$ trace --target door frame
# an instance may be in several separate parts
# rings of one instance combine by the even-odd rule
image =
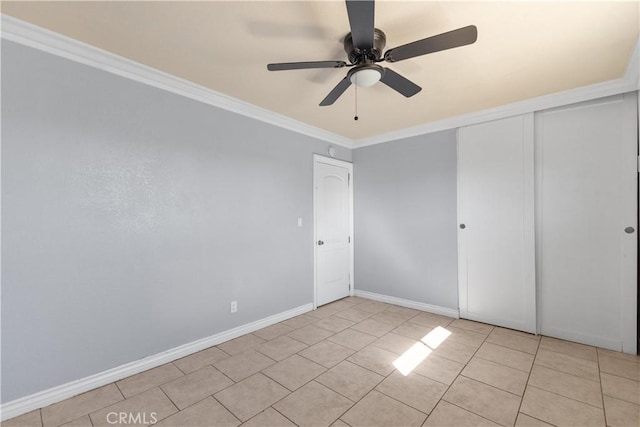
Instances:
[[[353,163],[324,156],[317,154],[313,154],[313,175],[312,179],[313,185],[313,245],[313,310],[317,309],[317,243],[318,238],[317,233],[317,205],[316,166],[320,163],[344,168],[348,170],[349,176],[348,190],[349,202],[349,233],[351,240],[349,247],[349,275],[350,273],[349,293],[350,297],[354,295],[354,223],[354,208],[353,185],[354,178],[353,173]]]

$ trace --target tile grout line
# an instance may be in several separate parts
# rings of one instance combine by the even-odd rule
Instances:
[[[586,405],[592,408],[593,408],[605,411],[603,407],[598,407],[586,402],[581,401],[555,392],[547,390],[537,386],[533,385],[529,385],[526,387],[531,387],[549,393],[577,402],[581,404]]]
[[[170,397],[162,387],[158,386],[158,388],[167,398],[176,409],[178,411],[176,412],[168,415],[160,420],[158,420],[158,422],[168,418],[175,414],[179,414],[182,410]]]
[[[219,404],[226,410],[235,418],[241,423],[239,424],[243,424],[239,417],[235,414],[220,401],[213,395],[228,388],[232,386],[229,386],[224,389],[220,390],[219,391],[208,396],[206,397],[208,398],[209,397],[213,398],[215,402]],[[194,406],[196,404],[194,404],[190,406]]]
[[[478,355],[473,356],[478,358],[478,359],[497,364],[503,367],[509,368],[517,371],[525,373],[529,373],[531,371],[531,367],[529,370],[525,370],[513,367],[497,361],[489,359],[486,358]],[[523,354],[527,354],[529,353],[525,353]],[[532,361],[532,365],[533,367],[533,363]]]
[[[278,363],[279,363],[284,360],[285,360],[294,355],[298,353],[297,352],[288,355],[282,359],[280,360],[278,360],[273,357],[269,356],[269,355],[264,353],[258,349],[256,347],[255,351],[264,356],[274,361],[276,365]],[[310,347],[309,345],[305,344],[303,344],[307,347],[299,351],[303,351]]]
[[[322,367],[326,369],[325,370],[324,372],[313,378],[304,383],[300,386],[295,389],[296,390],[291,390],[283,384],[281,383],[276,379],[261,371],[259,373],[263,374],[265,376],[269,379],[273,381],[287,390],[289,393],[281,399],[278,402],[283,399],[287,397],[300,389],[307,385],[311,382],[315,380],[318,376],[322,375],[328,371],[329,369],[325,368],[323,365],[317,364]],[[270,406],[272,406],[277,402],[275,402],[275,403]],[[316,362],[311,361],[311,362],[316,363]],[[302,357],[304,356],[299,356]]]
[[[166,396],[171,402],[179,411],[162,419],[165,419],[191,407],[205,400],[209,397],[211,397],[219,403],[227,410],[231,413],[230,409],[225,406],[215,398],[214,394],[220,392],[229,388],[236,384],[231,378],[227,377],[224,373],[220,371],[214,366],[210,364],[203,367],[197,370],[192,372],[193,373],[205,368],[209,366],[213,367],[216,371],[220,373],[225,377],[229,379],[233,384],[225,387],[191,404],[182,409],[179,408],[177,404],[173,401],[167,393],[161,386],[165,385],[169,383],[166,383],[160,386],[157,386]]]
[[[608,375],[614,376],[618,378],[624,379],[626,380],[635,382],[640,384],[640,380],[634,380],[634,379],[619,375],[605,371],[601,371],[599,367],[598,369],[600,374],[600,372],[604,373]],[[639,368],[640,370],[640,367]]]
[[[446,402],[446,403],[461,409],[462,410],[470,413],[474,415],[490,422],[497,425],[501,425],[500,424],[484,416],[475,413],[455,403],[453,403],[447,400],[442,399],[440,400]]]
[[[232,356],[225,352],[216,345],[212,346],[204,349],[192,354],[170,362],[177,368],[186,376],[203,368],[207,366],[213,366],[213,364],[226,359],[232,357]],[[214,348],[221,352],[228,357],[220,359],[208,364],[198,368],[191,372],[187,372],[180,368],[176,363],[177,361],[189,358],[203,352]]]
[[[346,345],[329,340],[332,343],[338,345],[347,349],[353,351],[353,353],[347,357],[351,357],[354,354],[359,352],[365,348],[373,344],[371,343],[369,343],[365,345],[365,346],[358,349],[350,348],[352,347],[347,347]]]
[[[383,374],[378,373],[367,367],[361,365],[354,361],[348,360],[349,358],[363,350],[367,347],[373,344],[369,344],[369,345],[360,350],[355,352],[344,360],[356,365],[357,366],[368,371],[382,376],[386,378],[389,374],[386,376]],[[389,350],[384,350],[387,351]]]
[[[489,344],[490,344],[504,348],[511,350],[516,351],[534,356],[538,355],[537,354],[537,349],[535,354],[529,353],[528,352],[512,348],[513,347],[508,347],[500,344],[484,340],[483,345],[485,342]],[[539,343],[538,341],[538,345],[539,347]]]
[[[374,335],[372,335],[368,333],[356,330],[351,327],[348,327],[338,333],[335,334],[330,337],[326,338],[329,339],[342,332],[349,330],[359,333],[367,335],[374,338],[378,339],[379,338]],[[339,343],[335,343],[338,344],[345,346],[344,345]],[[355,350],[358,351],[360,350]],[[333,340],[332,342],[334,342]],[[367,345],[369,345],[368,343]]]
[[[372,391],[376,389],[379,385],[395,372],[396,370],[395,368],[386,376],[383,375],[361,366],[344,358],[343,362],[346,361],[375,374],[379,375],[383,377],[374,387],[369,390],[366,394],[356,401],[353,401],[354,403],[350,408],[345,411],[345,413],[347,412],[368,395]],[[350,400],[351,399],[339,392],[334,390],[327,386],[326,387],[341,395]],[[343,413],[338,419],[344,415]]]
[[[539,347],[543,350],[547,351],[564,356],[574,358],[583,361],[585,361],[598,364],[598,361],[595,361],[585,358],[560,352],[555,350],[543,347]],[[597,350],[596,352],[596,357],[598,357]]]
[[[239,420],[241,424],[245,423],[241,420],[240,416],[233,411],[231,409],[224,405],[224,403],[219,400],[213,395],[210,396],[214,398],[214,400],[217,402],[226,410],[233,416],[238,420]],[[219,390],[222,391],[224,390]]]
[[[237,382],[233,381],[234,383],[220,390],[219,390],[212,394],[210,396],[229,412],[237,419],[240,421],[240,424],[243,424],[247,422],[252,418],[256,416],[265,410],[273,405],[269,406],[260,411],[252,417],[245,421],[242,421],[239,415],[236,414],[232,409],[228,407],[221,401],[215,397],[215,395],[236,385],[243,381],[244,381],[258,374],[262,374],[264,376],[268,379],[272,380],[277,383],[277,382],[269,377],[261,371],[259,371]],[[278,402],[291,394],[291,392],[285,396],[281,399]],[[279,385],[283,387],[288,391],[288,389],[282,385],[278,383]],[[267,369],[268,367],[263,368]]]
[[[322,364],[315,361],[311,359],[310,358],[298,353],[295,354],[305,359],[306,360],[316,364],[324,368],[325,368],[326,371],[324,372],[328,371],[337,365],[337,364],[329,368]],[[352,356],[350,355],[351,356],[347,356],[347,358]],[[338,363],[338,364],[342,362],[343,361],[339,362]],[[342,360],[346,360],[346,358]],[[311,381],[310,379],[309,383]],[[307,384],[306,382],[305,385]]]
[[[546,338],[553,340],[576,345],[593,349],[596,353],[596,360],[599,353],[597,351],[598,347],[590,345],[562,339],[551,337],[545,335],[541,335],[540,348],[546,351],[550,351],[562,355],[571,357],[585,361],[593,362],[597,363],[597,359],[595,362],[591,359],[574,354],[570,354],[564,353],[555,349],[549,348],[542,345],[542,341]]]
[[[279,411],[271,405],[271,406],[268,407],[271,408],[286,419],[290,421],[293,425],[298,426],[300,426],[292,420],[283,413]],[[263,412],[264,412],[264,410],[257,414],[256,415],[256,416]],[[248,419],[245,423],[249,421]]]
[[[233,384],[232,385],[235,385],[237,382],[233,380],[233,379],[223,372],[217,368],[212,364],[206,366],[212,366],[215,370],[221,374],[226,378],[230,380]],[[231,386],[225,387],[224,389],[218,390],[221,391],[232,386],[230,385]],[[193,372],[197,372],[197,369],[196,371]]]
[[[130,378],[134,377],[137,375],[141,375],[146,373],[154,369],[171,364],[174,367],[181,373],[180,377],[173,378],[171,379],[155,385],[154,386],[144,390],[142,390],[130,396],[125,396],[116,382],[112,383],[118,388],[125,401],[126,400],[149,391],[156,387],[160,388],[160,387],[169,383],[173,381],[186,376],[177,366],[173,365],[173,362],[169,362],[159,366],[128,377],[124,378],[118,381],[123,381]]]
[[[125,400],[128,398],[124,396],[124,394],[117,383],[117,381],[115,381],[111,384],[114,384],[116,388],[122,397],[123,400]]]
[[[527,390],[529,386],[529,383],[531,376],[535,363],[535,361],[537,358],[540,347],[541,339],[540,339],[536,348],[536,352],[530,369],[525,384],[525,388],[523,392],[523,395],[521,399],[520,404],[518,408],[517,416],[518,417],[521,412],[522,407]],[[517,422],[517,417],[516,419]]]
[[[213,397],[213,395],[207,395],[201,399],[195,402],[188,405],[181,409],[178,406],[169,396],[166,392],[165,390],[161,389],[161,390],[171,402],[178,410],[178,412],[176,412],[167,416],[167,417],[163,418],[163,420],[168,418],[179,413],[188,409],[202,402],[210,397]],[[160,421],[162,420],[157,420]]]
[[[601,380],[597,381],[583,376],[578,375],[568,372],[560,370],[555,368],[537,364],[536,365],[535,360],[533,366],[532,364],[532,369],[536,366],[556,372],[571,376],[583,380],[601,384]],[[600,379],[600,371],[598,368],[598,375]]]
[[[84,413],[79,416],[78,417],[63,423],[56,427],[62,426],[67,423],[75,420],[84,416],[88,416],[93,426],[93,423],[90,416],[91,413],[99,411],[119,403],[123,402],[127,399],[122,392],[116,383],[117,382],[113,382],[105,385],[101,387],[99,387],[69,398],[57,403],[61,403],[72,399],[78,396],[80,396],[110,385],[113,384],[121,395],[122,399],[118,401],[103,407],[93,410],[92,412]],[[44,426],[44,417],[42,411],[43,408],[39,408],[40,416],[42,425]],[[51,404],[47,406],[52,406]]]
[[[600,357],[599,353],[596,348],[597,365],[598,369],[598,376],[600,384],[601,397],[602,403],[603,413],[605,420],[605,425],[607,425],[607,413],[605,404],[604,399],[605,394],[604,393],[602,382],[602,372],[600,368]]]
[[[268,378],[272,380],[284,388],[288,391],[290,392],[275,402],[268,406],[275,410],[289,420],[295,425],[297,426],[299,425],[289,418],[284,414],[277,410],[274,406],[275,405],[292,395],[295,392],[299,390],[310,383],[316,379],[314,378],[312,379],[303,385],[298,388],[294,391],[290,391],[288,388],[267,376],[266,374],[262,374],[264,375]],[[256,414],[256,415],[260,414],[262,412],[268,408],[266,408]],[[249,420],[245,421],[246,422]]]
[[[519,395],[510,391],[502,389],[502,388],[496,386],[474,378],[464,375],[462,372],[458,375],[465,378],[485,385],[498,390],[512,395],[522,400],[524,396],[524,392],[523,390],[523,395]],[[526,383],[525,385],[525,391],[526,389]]]
[[[612,350],[604,349],[600,347],[595,347],[597,352],[598,356],[600,356],[618,361],[629,363],[633,363],[640,366],[640,355],[636,355],[632,354],[619,352]],[[605,352],[612,352],[616,354],[608,354]],[[634,360],[629,360],[630,357],[633,357]]]
[[[555,424],[553,424],[547,421],[541,420],[541,419],[536,417],[529,414],[523,413],[525,415],[529,417],[544,423],[547,424],[548,424],[554,427],[559,427]],[[607,427],[609,426],[604,426]]]
[[[448,403],[458,407],[466,411],[482,418],[488,420],[497,424],[496,422],[474,412],[448,401],[444,399],[445,396],[459,377],[464,375],[461,374],[467,366],[469,362],[473,359],[479,350],[486,341],[490,334],[494,330],[492,329],[486,336],[482,343],[481,343],[468,360],[469,361],[465,362],[463,367],[452,381],[434,407],[434,410],[442,400]],[[427,420],[431,415],[433,411],[428,415]],[[517,420],[517,413],[516,418]]]
[[[427,413],[422,410],[415,407],[408,403],[402,401],[388,394],[381,390],[376,389],[380,384],[381,383],[387,379],[389,377],[385,377],[382,381],[375,386],[371,391],[375,391],[399,403],[417,411],[426,416],[425,421],[429,416],[433,409]],[[435,407],[440,400],[438,400],[434,406],[435,409]],[[393,374],[393,372],[392,372],[389,376]],[[396,371],[398,370],[394,370],[394,372]]]
[[[252,332],[249,333],[244,335],[242,335],[231,340],[220,343],[213,347],[217,347],[220,350],[229,355],[229,357],[233,357],[245,352],[249,350],[255,350],[257,346],[263,344],[268,341],[266,340],[265,340],[256,335]],[[254,336],[259,339],[263,341],[250,346],[234,354],[228,353],[230,352],[225,351],[220,347],[218,347],[222,344],[225,344],[238,339],[242,338],[247,336],[250,335]]]
[[[185,376],[189,374],[189,373],[186,372],[178,366],[172,361],[173,362],[169,362],[172,364],[185,375]]]

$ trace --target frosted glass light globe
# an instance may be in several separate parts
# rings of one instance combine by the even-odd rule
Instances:
[[[351,75],[350,79],[352,83],[360,87],[369,87],[373,85],[379,81],[382,76],[378,70],[374,69],[364,69],[357,71]]]

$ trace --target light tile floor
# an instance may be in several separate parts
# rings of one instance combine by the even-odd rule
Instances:
[[[151,425],[184,427],[207,426],[422,426],[592,426],[640,426],[640,358],[616,352],[547,337],[541,337],[480,323],[441,316],[355,297],[349,297],[296,317],[167,364],[5,422],[2,426],[92,426],[113,425],[120,413],[132,416],[119,425]]]

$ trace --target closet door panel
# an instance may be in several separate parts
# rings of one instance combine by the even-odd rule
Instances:
[[[635,94],[627,94],[542,112],[536,115],[536,186],[540,327],[543,334],[613,349],[635,352],[636,343],[635,320],[637,280],[637,119]]]
[[[458,138],[458,152],[459,280],[459,296],[461,317],[535,333],[535,299],[533,209],[533,115],[526,115],[460,128]]]

